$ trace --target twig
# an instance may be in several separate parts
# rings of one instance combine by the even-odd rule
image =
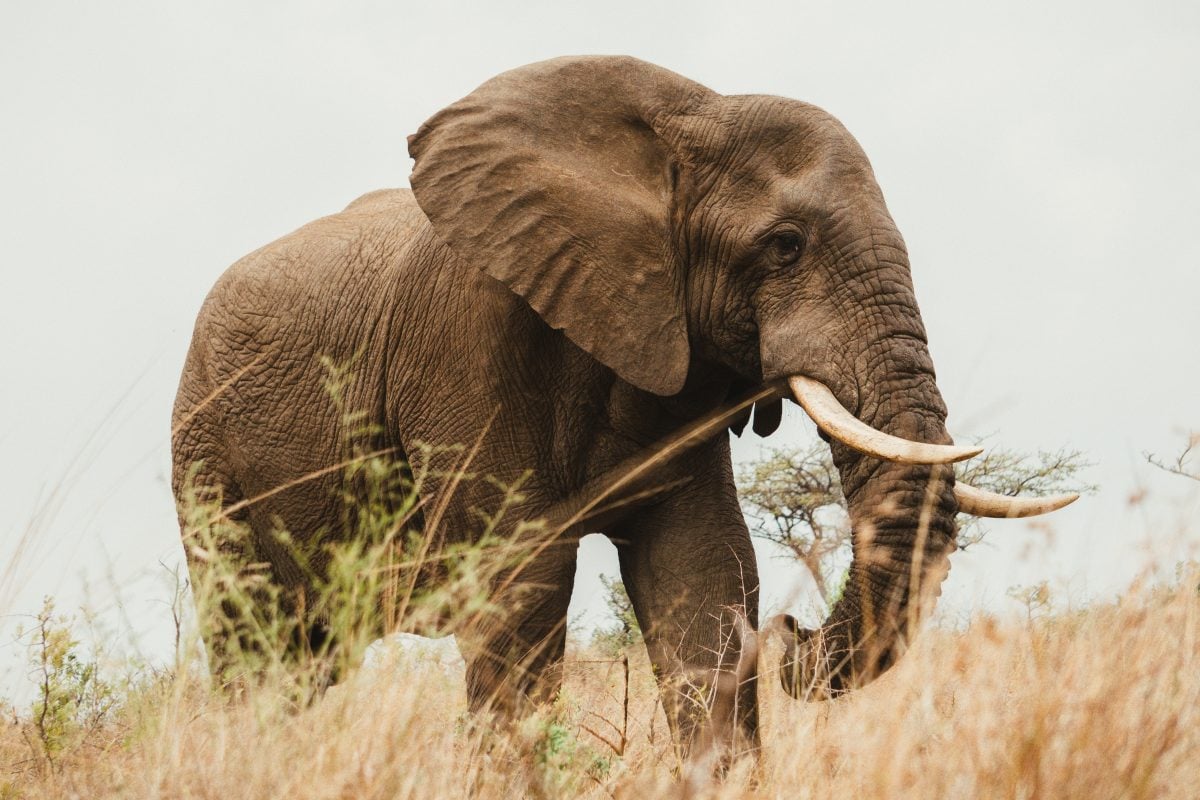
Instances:
[[[1188,469],[1188,462],[1194,449],[1200,446],[1200,433],[1194,432],[1189,435],[1187,445],[1183,451],[1175,458],[1174,463],[1165,463],[1154,454],[1149,452],[1142,453],[1150,464],[1166,472],[1200,482],[1200,473],[1194,472]]]

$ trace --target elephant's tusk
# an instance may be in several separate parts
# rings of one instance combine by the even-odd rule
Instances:
[[[912,464],[936,464],[956,462],[975,456],[982,452],[982,448],[920,443],[893,436],[873,428],[855,417],[840,404],[829,388],[819,381],[803,376],[791,376],[788,382],[797,401],[820,428],[831,437],[862,453],[889,461]]]
[[[1079,495],[1075,493],[1041,497],[1029,497],[1025,498],[1003,495],[976,488],[961,482],[957,482],[954,491],[959,507],[959,512],[983,517],[1000,518],[1020,518],[1045,514],[1063,508],[1078,499]]]

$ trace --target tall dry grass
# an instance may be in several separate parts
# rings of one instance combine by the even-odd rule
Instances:
[[[421,484],[439,476],[365,451],[351,451],[346,475],[353,484],[355,534],[346,545],[321,553],[324,577],[300,612],[265,582],[263,566],[228,544],[245,534],[214,499],[198,491],[183,515],[193,556],[196,620],[226,627],[225,673],[212,682],[196,665],[195,635],[185,635],[173,669],[137,673],[124,682],[103,682],[78,655],[63,621],[47,613],[30,639],[32,659],[44,678],[39,706],[8,710],[0,735],[0,798],[250,798],[643,797],[674,796],[827,798],[1194,798],[1200,789],[1200,571],[1182,572],[1170,586],[1137,586],[1117,603],[1021,620],[979,616],[963,628],[927,628],[893,671],[854,695],[823,704],[798,704],[778,688],[779,644],[766,642],[760,653],[761,752],[734,764],[719,783],[680,785],[679,768],[645,654],[633,647],[620,659],[581,647],[569,648],[562,696],[511,730],[495,730],[467,715],[463,677],[407,655],[370,669],[355,666],[377,632],[406,628],[434,634],[497,612],[486,591],[548,542],[555,533],[536,526],[500,526],[504,513],[520,502],[519,487],[503,487],[501,508],[481,516],[480,545],[429,551],[428,540],[409,527],[419,509],[427,524],[439,509],[418,507]],[[347,647],[337,653],[293,648],[299,626],[321,617]],[[421,571],[434,564],[442,572],[436,589],[422,589]],[[321,696],[320,688],[332,668],[344,674],[343,682]]]
[[[1137,589],[1116,604],[1018,622],[979,616],[963,630],[926,630],[894,671],[853,696],[825,704],[798,704],[778,689],[770,646],[763,657],[762,750],[757,763],[747,759],[706,792],[716,797],[1194,798],[1200,781],[1200,577],[1193,572],[1171,587]],[[623,664],[585,651],[570,652],[563,697],[504,737],[470,724],[461,678],[426,664],[401,661],[360,673],[310,706],[297,706],[289,695],[265,684],[232,700],[213,691],[193,675],[162,676],[131,689],[105,723],[50,762],[40,755],[30,719],[10,721],[0,734],[1,797],[158,798],[243,798],[648,797],[673,793],[674,756],[645,657],[632,651],[627,698]]]

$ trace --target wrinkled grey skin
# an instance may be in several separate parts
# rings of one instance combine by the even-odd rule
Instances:
[[[230,506],[342,459],[340,416],[323,387],[322,355],[357,366],[345,400],[379,426],[378,446],[403,452],[416,442],[480,444],[471,469],[510,482],[531,471],[518,516],[532,518],[564,507],[613,467],[754,389],[800,373],[824,381],[851,412],[881,430],[918,441],[950,442],[904,247],[862,149],[837,120],[811,105],[772,96],[723,96],[658,67],[628,58],[586,57],[551,60],[504,73],[430,119],[410,140],[413,190],[376,191],[242,259],[221,277],[200,313],[175,408],[174,474],[177,493],[192,463]],[[618,545],[622,573],[662,684],[667,714],[684,753],[705,736],[704,713],[671,679],[708,675],[737,661],[729,640],[731,610],[741,609],[757,627],[758,583],[755,558],[732,480],[729,443],[722,429],[654,473],[671,487],[567,530],[517,581],[531,594],[501,630],[465,632],[471,707],[516,708],[523,697],[544,698],[558,688],[578,537],[600,531]],[[948,467],[901,466],[867,458],[833,444],[857,537],[851,578],[820,634],[793,628],[783,684],[799,696],[827,696],[866,682],[891,664],[917,610],[911,578],[936,585],[954,541],[953,475]],[[296,485],[242,510],[277,581],[296,591],[305,581],[264,535],[277,517],[300,539],[340,527],[344,507],[333,476]],[[500,495],[479,481],[461,486],[450,499],[440,536],[467,539],[479,528],[469,509],[496,507]],[[756,742],[756,682],[744,675],[733,720],[716,720]],[[758,404],[754,428],[765,435],[779,423],[779,401]]]

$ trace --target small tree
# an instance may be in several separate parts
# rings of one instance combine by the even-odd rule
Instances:
[[[1020,603],[1025,609],[1028,622],[1032,623],[1035,618],[1045,615],[1050,609],[1052,605],[1052,595],[1047,580],[1030,586],[1013,586],[1008,589],[1006,594]]]
[[[101,726],[115,709],[118,697],[116,687],[101,678],[97,659],[80,657],[79,642],[73,637],[70,627],[72,619],[55,613],[54,601],[47,596],[31,627],[18,629],[18,639],[24,639],[28,647],[31,673],[37,684],[37,696],[32,705],[30,720],[37,744],[34,755],[35,759],[44,758],[47,765],[52,767],[59,754],[78,745]]]
[[[829,606],[836,600],[852,550],[851,530],[840,483],[828,449],[820,440],[804,445],[773,450],[763,459],[738,471],[739,496],[753,536],[783,547],[807,568],[823,601]],[[956,466],[956,478],[999,494],[1036,496],[1067,492],[1089,492],[1095,488],[1082,480],[1081,474],[1090,465],[1079,451],[1063,450],[1024,454],[996,448],[983,457]],[[964,515],[959,518],[958,548],[964,550],[982,541],[988,530],[981,519]]]
[[[604,651],[615,654],[641,641],[642,635],[630,598],[624,585],[620,578],[601,575],[600,579],[605,591],[605,603],[616,618],[616,623],[606,628],[597,629],[592,638],[592,644]]]
[[[839,475],[823,442],[816,441],[804,446],[773,450],[763,459],[744,468],[738,475],[739,496],[753,535],[781,546],[810,571],[823,602],[830,603],[831,585],[831,567],[838,553],[848,546],[851,537]]]

